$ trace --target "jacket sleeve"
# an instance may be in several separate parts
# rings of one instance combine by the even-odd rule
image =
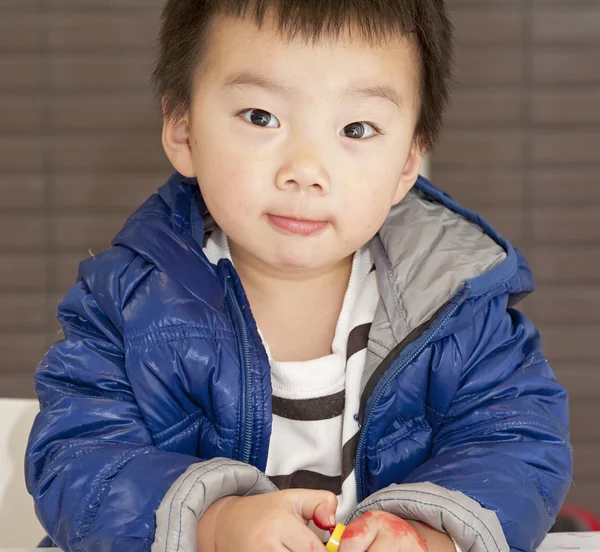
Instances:
[[[451,401],[443,410],[433,411],[435,435],[430,459],[409,475],[402,485],[395,485],[372,495],[361,505],[363,509],[395,509],[394,513],[422,520],[437,528],[451,533],[463,550],[507,550],[507,544],[511,550],[532,551],[538,546],[551,526],[568,491],[572,474],[572,452],[569,442],[567,393],[557,381],[541,351],[540,337],[532,323],[520,312],[507,308],[507,297],[496,297],[487,308],[473,314],[471,324],[454,334],[452,352],[444,359],[454,358],[453,367],[440,366],[437,371],[455,370],[455,388],[450,393]]]
[[[132,552],[138,550],[197,550],[196,523],[209,504],[222,496],[269,491],[273,488],[264,475],[251,466],[226,459],[201,460],[194,456],[163,451],[155,445],[138,406],[126,374],[123,347],[117,322],[101,310],[84,281],[79,281],[69,292],[59,308],[59,316],[64,332],[64,340],[55,344],[42,361],[35,376],[35,387],[41,407],[30,434],[25,460],[26,482],[29,493],[33,496],[37,515],[51,539],[64,551]]]

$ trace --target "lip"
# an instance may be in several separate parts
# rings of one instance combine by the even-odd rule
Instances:
[[[271,224],[277,229],[292,234],[309,235],[313,235],[323,230],[327,226],[328,222],[326,221],[319,221],[300,219],[276,215],[272,214],[268,214],[268,218]]]

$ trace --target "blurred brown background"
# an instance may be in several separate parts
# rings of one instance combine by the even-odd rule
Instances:
[[[540,327],[547,355],[571,396],[573,442],[576,462],[575,483],[568,501],[600,511],[600,0],[448,0],[457,29],[458,83],[443,140],[431,164],[433,181],[468,206],[478,210],[524,251],[534,270],[539,289],[522,307]],[[32,373],[59,329],[54,317],[57,303],[73,281],[79,260],[106,247],[129,213],[164,181],[170,170],[160,145],[160,122],[148,83],[161,0],[0,0],[0,396],[33,397]]]

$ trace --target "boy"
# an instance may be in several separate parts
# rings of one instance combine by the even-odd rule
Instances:
[[[545,362],[535,327],[511,306],[534,287],[524,258],[481,219],[417,176],[422,156],[437,139],[447,98],[451,61],[451,29],[441,0],[283,1],[169,0],[165,6],[155,78],[164,113],[163,147],[177,173],[129,219],[110,249],[82,263],[78,281],[58,308],[66,339],[52,347],[35,376],[41,411],[32,430],[26,461],[27,485],[48,535],[64,550],[322,551],[324,536],[310,523],[327,530],[337,521],[350,522],[340,552],[491,550],[533,550],[549,528],[568,489],[571,473],[566,394]]]

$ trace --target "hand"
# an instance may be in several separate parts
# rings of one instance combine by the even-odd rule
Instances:
[[[455,548],[451,539],[447,534],[439,532],[423,523],[412,521],[406,521],[394,515],[381,511],[371,511],[349,524],[341,539],[339,552],[454,552]]]
[[[335,514],[337,507],[337,499],[334,494],[326,491],[316,491],[301,489],[289,489],[265,494],[245,497],[227,497],[216,502],[204,513],[198,524],[198,552],[270,552],[287,551],[298,552],[325,552],[325,547],[318,537],[306,526],[311,519],[321,528],[329,529],[335,526]]]

